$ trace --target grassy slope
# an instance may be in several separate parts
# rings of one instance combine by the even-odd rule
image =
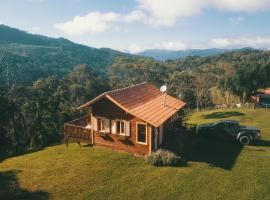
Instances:
[[[116,152],[109,149],[97,147],[85,147],[79,148],[76,144],[72,144],[67,148],[63,145],[49,147],[41,151],[17,157],[6,159],[0,163],[0,198],[6,192],[11,198],[19,192],[21,196],[27,199],[114,199],[265,199],[269,199],[270,191],[270,146],[266,140],[270,141],[270,126],[269,122],[270,110],[237,110],[218,110],[223,113],[210,114],[216,111],[194,114],[189,118],[189,122],[200,122],[216,121],[218,117],[226,116],[231,119],[238,119],[244,124],[255,125],[259,127],[263,130],[263,138],[265,142],[259,146],[248,146],[243,148],[235,158],[235,162],[231,168],[227,168],[212,164],[217,159],[225,160],[227,156],[215,154],[215,149],[208,153],[206,158],[203,156],[199,159],[189,162],[187,167],[154,167],[146,165],[143,159],[126,153]],[[229,154],[231,146],[226,146]]]

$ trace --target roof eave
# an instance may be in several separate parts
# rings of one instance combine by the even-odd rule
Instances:
[[[106,96],[107,92],[105,92],[101,94],[95,98],[88,102],[82,105],[75,109],[79,110],[84,109],[90,106],[94,103],[96,102],[105,96]]]
[[[184,107],[186,106],[186,103],[183,102],[183,105],[178,109],[171,115],[169,117],[165,118],[161,121],[158,123],[148,123],[154,126],[155,127],[159,127],[160,126],[165,122],[176,113]]]

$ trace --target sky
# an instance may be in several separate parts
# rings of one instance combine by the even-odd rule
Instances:
[[[63,37],[71,40],[75,42],[98,48],[105,47],[135,53],[148,49],[184,50],[189,49],[224,48],[236,48],[251,47],[263,49],[270,49],[270,0],[0,0],[0,23],[32,33],[53,37]]]

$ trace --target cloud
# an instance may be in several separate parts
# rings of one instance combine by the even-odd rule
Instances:
[[[123,19],[124,19],[124,21],[129,23],[144,20],[142,21],[146,20],[146,15],[140,10],[135,10],[129,13],[130,14],[125,15]]]
[[[147,49],[153,49],[170,50],[186,50],[187,48],[191,48],[188,45],[183,42],[178,40],[179,41],[165,41],[150,45],[143,45],[141,46],[137,44],[132,44],[125,50],[131,53],[138,53],[143,51]]]
[[[125,50],[128,51],[130,53],[131,53],[135,54],[143,51],[144,49],[140,46],[136,44],[132,44]]]
[[[116,28],[113,24],[113,22],[119,21],[119,19],[120,15],[116,13],[112,12],[103,13],[97,12],[91,12],[84,16],[74,16],[73,20],[61,23],[58,23],[54,25],[55,28],[69,35],[80,35],[90,33],[95,33],[102,32],[110,28]]]
[[[199,14],[202,12],[203,4],[203,0],[192,0],[194,1],[188,0],[137,0],[139,4],[138,8],[139,7],[142,10],[147,13],[148,17],[147,23],[148,23],[154,26],[170,26],[174,25],[179,17],[188,17]]]
[[[238,17],[234,17],[230,18],[230,23],[234,25],[237,25],[245,21],[245,18],[241,16],[236,16]]]
[[[81,16],[76,16],[71,20],[65,22],[57,23],[53,26],[57,29],[69,35],[78,35],[103,32],[110,29],[115,30],[120,28],[115,28],[117,23],[128,23],[139,22],[156,27],[165,26],[172,26],[179,22],[179,20],[202,14],[208,9],[213,9],[222,11],[254,13],[258,11],[269,10],[270,8],[270,0],[137,0],[137,5],[130,13],[122,13],[108,12],[102,13],[97,11],[88,13],[87,15]],[[231,22],[235,24],[242,22],[245,19],[242,17],[231,18]],[[33,1],[44,1],[42,0],[30,0]]]
[[[156,45],[156,48],[160,49],[173,50],[186,50],[188,48],[187,44],[183,43],[185,42],[179,41],[171,41],[169,42],[161,42],[160,44]]]
[[[39,33],[40,31],[40,27],[38,26],[34,26],[30,28],[29,31],[31,33]]]
[[[154,26],[171,26],[175,24],[180,18],[185,18],[201,14],[207,9],[212,8],[216,10],[238,12],[244,12],[251,13],[263,10],[270,10],[270,0],[137,0],[138,4],[139,4],[138,8],[146,13],[147,17],[146,22]]]
[[[154,44],[148,45],[144,45],[132,44],[125,50],[131,53],[138,53],[148,49],[156,49],[169,50],[173,50],[178,51],[176,50],[198,49],[219,48],[230,49],[243,48],[248,47],[252,47],[258,49],[262,49],[269,50],[270,48],[270,36],[260,37],[262,36],[258,36],[254,37],[246,37],[224,38],[217,38],[211,39],[205,42],[197,44],[187,43],[184,42],[179,40],[175,41],[165,41]]]
[[[213,47],[220,48],[235,48],[250,47],[262,49],[268,49],[270,46],[270,36],[268,37],[263,37],[257,36],[259,37],[247,37],[229,38],[217,38],[213,39],[210,41],[210,45]]]
[[[268,10],[270,7],[270,1],[268,0],[211,0],[210,2],[212,6],[220,10],[230,11],[239,12],[246,12],[250,13],[262,10]]]

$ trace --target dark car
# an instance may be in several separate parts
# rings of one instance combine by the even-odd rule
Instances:
[[[258,128],[254,127],[246,126],[240,126],[238,121],[228,120],[223,120],[215,123],[201,124],[198,127],[197,132],[202,135],[216,138],[227,139],[233,139],[238,141],[243,144],[249,144],[260,138],[261,134],[261,132]]]

